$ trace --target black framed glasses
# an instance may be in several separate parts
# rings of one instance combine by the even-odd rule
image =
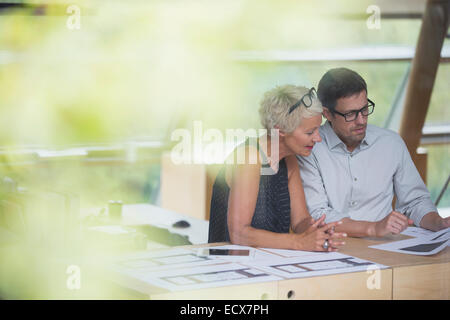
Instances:
[[[373,113],[375,105],[375,103],[369,99],[366,100],[368,100],[368,104],[358,110],[355,110],[348,112],[344,114],[334,110],[332,112],[342,116],[344,117],[346,122],[350,122],[355,120],[358,116],[359,112],[360,113],[365,117]]]
[[[314,98],[317,98],[317,93],[315,88],[313,87],[312,87],[307,94],[306,94],[296,103],[290,107],[288,115],[289,114],[291,114],[296,108],[302,104],[307,108],[311,107],[312,103]]]

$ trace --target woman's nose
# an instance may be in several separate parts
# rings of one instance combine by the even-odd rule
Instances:
[[[320,135],[319,131],[316,131],[318,132],[314,135],[313,140],[315,142],[321,142],[322,140],[322,139]]]

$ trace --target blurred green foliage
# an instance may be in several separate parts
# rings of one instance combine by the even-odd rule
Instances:
[[[79,1],[81,29],[70,29],[67,24],[72,15],[64,10],[72,3],[63,0],[47,5],[43,15],[36,15],[31,8],[5,10],[0,17],[0,110],[0,146],[36,145],[63,148],[74,144],[120,142],[137,136],[167,139],[176,123],[189,127],[193,120],[203,120],[203,128],[259,128],[258,106],[263,93],[274,86],[288,83],[316,86],[320,78],[329,68],[343,66],[356,70],[367,80],[370,98],[378,105],[370,121],[382,126],[407,66],[408,62],[340,62],[258,63],[237,61],[232,58],[237,51],[292,50],[331,50],[335,48],[370,48],[378,45],[401,46],[415,46],[421,25],[420,20],[382,19],[380,29],[368,30],[365,19],[347,18],[341,14],[350,11],[364,16],[370,1],[324,1],[320,2],[253,0],[215,1],[161,1],[134,1],[123,3],[115,1]],[[98,198],[100,204],[109,198],[121,198],[133,201],[147,199],[152,182],[143,182],[150,177],[156,181],[159,177],[152,168],[123,170],[98,166],[75,168],[68,166],[59,168],[35,169],[31,176],[80,187],[84,183],[111,186],[102,191],[100,187],[83,192],[87,198]],[[450,118],[445,103],[449,100],[450,66],[444,64],[440,66],[426,123],[449,123]],[[431,147],[429,157],[429,187],[434,197],[442,185],[441,177],[450,173],[448,162],[448,146]],[[448,193],[440,203],[444,206],[450,205]],[[128,186],[114,188],[117,183]],[[144,197],[141,188],[148,191]]]

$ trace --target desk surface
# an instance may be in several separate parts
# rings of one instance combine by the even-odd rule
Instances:
[[[434,299],[448,299],[450,295],[450,280],[448,276],[450,269],[450,248],[448,247],[436,255],[428,256],[419,256],[390,252],[369,248],[372,245],[401,240],[409,238],[408,236],[398,235],[379,239],[361,238],[350,238],[346,240],[346,246],[339,252],[388,266],[390,268],[381,270],[381,290],[371,290],[367,287],[366,283],[369,276],[367,272],[356,272],[280,280],[253,284],[226,286],[203,289],[175,292],[156,287],[134,283],[131,287],[146,294],[153,299],[260,299],[264,297],[271,299],[285,299],[293,296],[297,299]],[[182,246],[186,248],[221,245],[228,243],[215,243],[192,246]]]

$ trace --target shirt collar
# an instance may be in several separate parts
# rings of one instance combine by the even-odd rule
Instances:
[[[327,144],[330,150],[341,144],[344,145],[345,145],[336,134],[331,126],[331,123],[327,120],[325,124],[323,125],[324,137],[326,138]]]
[[[342,141],[336,134],[331,126],[331,123],[327,120],[325,124],[323,126],[323,132],[325,139],[326,137],[327,144],[330,150],[340,145],[346,150],[346,146],[345,145]],[[373,141],[373,134],[369,124],[367,126],[366,133],[365,137],[357,148],[358,149],[367,147],[371,145]]]

